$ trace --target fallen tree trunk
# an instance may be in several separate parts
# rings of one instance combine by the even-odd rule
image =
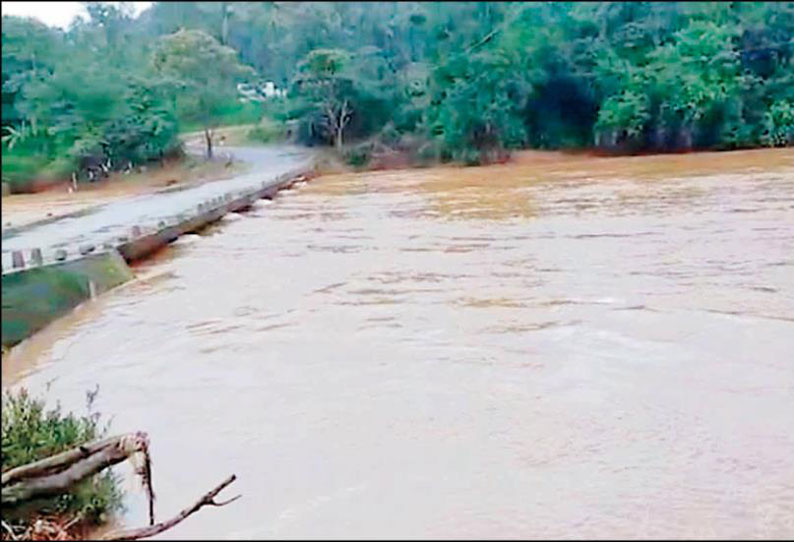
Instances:
[[[116,436],[84,445],[46,458],[35,462],[8,470],[2,474],[1,483],[4,486],[26,478],[36,477],[63,468],[108,446],[117,443],[120,437]]]
[[[140,453],[148,456],[148,438],[145,433],[139,432],[113,437],[78,447],[27,465],[12,469],[2,475],[1,501],[3,506],[13,506],[36,498],[53,496],[66,492],[74,485],[84,479]],[[144,480],[150,488],[150,480]]]

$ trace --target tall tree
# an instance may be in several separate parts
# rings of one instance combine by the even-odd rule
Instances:
[[[298,66],[298,74],[293,84],[295,90],[322,119],[323,126],[338,150],[342,148],[344,131],[351,119],[354,112],[354,79],[351,72],[352,57],[348,52],[336,49],[316,49],[307,55]]]
[[[161,39],[154,54],[153,63],[159,74],[176,82],[180,89],[177,101],[181,103],[186,115],[200,120],[204,130],[207,158],[213,158],[213,130],[217,125],[221,108],[236,95],[235,83],[253,77],[254,70],[240,63],[234,50],[221,44],[213,37],[200,30],[181,30]]]

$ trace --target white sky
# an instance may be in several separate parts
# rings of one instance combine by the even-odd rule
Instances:
[[[73,18],[77,15],[87,15],[80,2],[35,2],[13,1],[1,1],[2,15],[30,16],[37,19],[50,26],[56,26],[66,29]],[[153,2],[131,2],[134,8],[136,15],[148,7]]]

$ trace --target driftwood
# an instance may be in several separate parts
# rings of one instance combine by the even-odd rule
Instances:
[[[8,470],[2,474],[1,482],[2,487],[26,478],[36,477],[69,465],[82,458],[104,448],[110,444],[116,442],[119,437],[113,437],[96,442],[87,444],[35,462]]]
[[[44,459],[6,471],[2,475],[2,507],[15,506],[34,499],[53,496],[67,492],[75,484],[113,465],[129,460],[136,465],[135,471],[142,479],[149,503],[149,526],[135,529],[115,531],[105,536],[104,540],[133,540],[152,536],[171,528],[204,506],[223,506],[237,499],[240,495],[223,502],[213,501],[217,494],[235,480],[236,476],[232,475],[222,483],[175,517],[167,521],[155,524],[154,509],[154,493],[152,485],[151,462],[148,449],[149,441],[145,432],[136,432],[113,437],[80,446]],[[15,539],[13,531],[4,523],[3,528]]]
[[[101,540],[134,540],[153,536],[173,527],[197,511],[204,506],[215,506],[219,507],[224,506],[238,499],[242,495],[238,495],[225,501],[217,502],[214,499],[221,491],[236,479],[236,475],[232,475],[212,490],[204,495],[194,504],[190,507],[183,510],[176,516],[170,520],[146,527],[111,532],[104,536]]]
[[[1,499],[3,506],[13,506],[36,498],[54,496],[68,491],[74,484],[107,468],[130,458],[139,452],[148,458],[148,437],[143,431],[109,438],[75,448],[30,464],[21,466],[3,473],[0,480],[2,484]],[[150,490],[150,479],[143,479]],[[153,491],[148,492],[153,498]]]

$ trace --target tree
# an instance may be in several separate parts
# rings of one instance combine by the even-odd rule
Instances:
[[[671,42],[654,50],[650,56],[652,60],[647,69],[654,88],[650,90],[660,98],[660,125],[679,132],[679,146],[689,148],[700,139],[709,136],[708,132],[720,129],[718,116],[736,95],[742,82],[738,54],[732,44],[738,32],[734,25],[720,25],[711,21],[694,21],[685,28],[675,33]],[[708,143],[721,138],[714,135]]]
[[[176,119],[155,78],[140,61],[143,43],[133,41],[132,19],[124,6],[119,8],[103,3],[92,3],[89,10],[91,20],[78,19],[67,32],[51,29],[31,19],[3,17],[3,180],[11,183],[15,190],[25,186],[34,178],[58,180],[71,176],[94,178],[106,175],[110,170],[158,158],[178,147]]]
[[[337,145],[377,135],[404,150],[424,148],[467,163],[486,160],[514,147],[551,148],[605,146],[622,151],[737,148],[764,145],[792,145],[791,112],[794,101],[794,39],[794,3],[572,2],[521,3],[517,2],[155,2],[136,18],[127,5],[87,2],[88,18],[77,18],[65,32],[19,17],[3,17],[3,179],[30,179],[45,170],[74,171],[84,158],[150,160],[173,146],[177,129],[203,128],[209,156],[212,152],[212,128],[220,123],[251,122],[264,112],[297,122],[300,141]],[[234,83],[254,74],[241,63],[255,68],[257,82],[273,81],[279,87],[291,86],[288,100],[279,101],[277,107],[238,103]]]
[[[7,126],[21,122],[24,118],[18,110],[20,94],[25,85],[32,80],[49,74],[61,59],[59,54],[63,44],[63,34],[33,19],[26,19],[15,17],[3,16],[2,23],[2,125]]]
[[[441,142],[443,153],[471,164],[492,162],[501,158],[506,149],[520,147],[525,143],[526,132],[522,117],[522,112],[531,87],[521,79],[519,70],[513,65],[511,56],[504,51],[495,50],[466,55],[457,55],[450,61],[436,69],[432,79],[433,96],[424,121],[430,135]]]
[[[336,148],[341,150],[343,143],[343,133],[351,119],[354,111],[352,103],[354,96],[353,80],[350,68],[351,56],[348,52],[336,49],[318,49],[311,52],[298,66],[298,74],[293,84],[294,91],[306,101],[320,114],[325,129],[333,141]]]
[[[213,155],[212,131],[215,127],[223,106],[236,98],[235,83],[255,75],[253,69],[240,63],[234,50],[221,44],[213,37],[200,30],[181,30],[173,34],[161,38],[154,53],[153,64],[159,74],[176,82],[182,88],[176,101],[181,104],[186,115],[200,121],[204,131],[207,157],[211,159]]]

